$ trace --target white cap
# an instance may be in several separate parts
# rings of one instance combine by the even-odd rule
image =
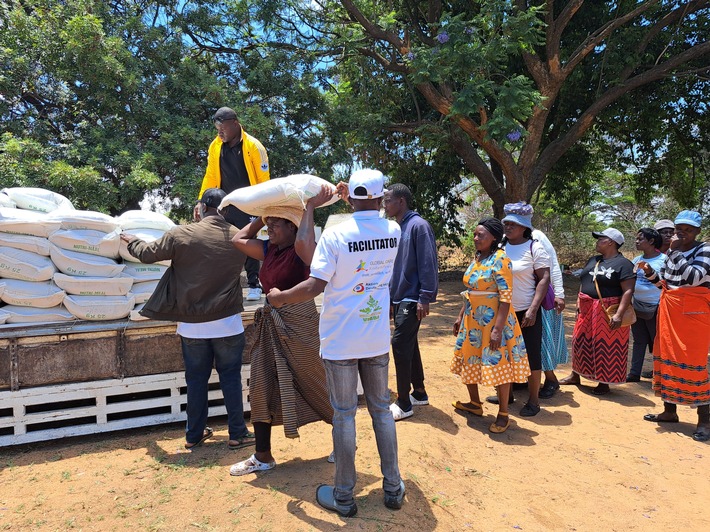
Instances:
[[[348,188],[349,197],[355,199],[372,199],[382,197],[386,191],[384,187],[384,176],[380,171],[372,169],[362,169],[353,173],[349,179]]]
[[[623,234],[619,230],[612,228],[608,228],[601,232],[592,232],[592,235],[596,238],[605,237],[609,238],[613,241],[619,245],[624,244],[625,240]]]

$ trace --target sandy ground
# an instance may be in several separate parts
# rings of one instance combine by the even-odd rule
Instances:
[[[320,423],[302,427],[300,439],[288,440],[279,429],[274,431],[273,450],[279,464],[274,471],[237,478],[228,476],[228,465],[247,457],[251,451],[228,451],[225,418],[214,418],[215,438],[194,452],[183,451],[183,426],[173,425],[0,449],[0,530],[290,530],[594,530],[707,530],[707,516],[702,514],[710,499],[710,445],[690,439],[696,419],[694,410],[679,408],[681,423],[662,427],[642,420],[644,413],[659,411],[660,401],[652,395],[649,381],[618,386],[606,397],[591,395],[592,383],[569,387],[543,403],[543,411],[533,419],[518,416],[526,394],[516,391],[517,403],[511,407],[511,427],[503,435],[491,435],[486,428],[494,419],[495,407],[487,404],[484,418],[456,413],[450,402],[466,397],[465,389],[448,370],[454,339],[449,330],[460,306],[460,281],[442,282],[440,299],[420,333],[431,406],[416,407],[416,415],[397,424],[400,464],[407,491],[405,506],[399,512],[385,509],[374,437],[365,407],[358,410],[357,499],[359,511],[355,518],[343,519],[318,507],[313,493],[319,484],[332,482],[333,466],[325,461],[331,449],[329,426]],[[572,325],[574,293],[565,314],[568,327]],[[570,367],[562,367],[558,373],[565,377]]]

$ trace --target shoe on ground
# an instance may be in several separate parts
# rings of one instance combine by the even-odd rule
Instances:
[[[628,383],[632,382],[630,383],[640,382],[640,375],[637,375],[629,374],[626,379],[626,382]]]
[[[418,399],[413,396],[412,394],[409,395],[410,403],[414,406],[422,406],[429,405],[429,403],[428,396],[426,396],[422,399]]]
[[[258,287],[250,287],[248,291],[248,293],[245,299],[248,301],[259,301],[262,295],[262,289]]]
[[[413,416],[413,409],[406,411],[402,410],[396,402],[394,402],[389,407],[395,421],[397,421],[408,418]]]
[[[649,370],[651,371],[644,371],[641,373],[641,377],[649,379],[652,379],[653,377],[653,370]]]
[[[394,509],[401,509],[403,503],[405,492],[405,486],[402,480],[400,480],[400,486],[399,490],[395,493],[391,493],[385,492],[384,499],[384,503],[387,508]]]
[[[554,396],[556,392],[561,388],[558,382],[546,382],[540,390],[538,396],[540,398],[544,399],[548,399]]]
[[[490,403],[491,404],[497,405],[499,404],[499,400],[497,395],[492,395],[487,397],[486,398],[486,402]],[[515,403],[515,398],[511,396],[508,403],[509,405]]]
[[[536,415],[540,412],[541,408],[539,405],[534,405],[530,403],[525,403],[520,412],[521,417],[532,417]]]
[[[353,517],[357,512],[357,506],[355,502],[345,504],[340,502],[335,499],[333,486],[325,485],[319,485],[316,491],[316,499],[319,505],[326,509],[333,511],[344,517]]]
[[[254,454],[246,460],[237,463],[231,466],[230,471],[230,475],[235,476],[240,476],[260,471],[272,470],[276,465],[276,461],[266,462],[262,462],[258,460]]]

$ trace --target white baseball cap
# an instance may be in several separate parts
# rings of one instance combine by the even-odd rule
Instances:
[[[608,228],[601,232],[591,232],[595,239],[596,238],[606,237],[610,239],[619,245],[624,244],[625,240],[623,234],[619,230],[612,228]]]
[[[372,199],[382,197],[387,190],[384,187],[384,175],[380,171],[372,169],[362,169],[353,173],[349,179],[348,188],[349,197],[355,199]]]

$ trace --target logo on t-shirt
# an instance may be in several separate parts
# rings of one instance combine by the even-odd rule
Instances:
[[[260,167],[262,171],[267,172],[269,168],[268,163],[262,163]]]
[[[357,294],[361,294],[365,292],[365,288],[364,284],[360,283],[361,284],[357,284],[352,290],[353,292]]]
[[[361,320],[362,318],[363,322],[375,321],[379,319],[382,313],[382,308],[378,301],[372,296],[370,296],[365,307],[360,309],[359,309]]]
[[[367,271],[366,264],[367,263],[363,260],[359,260],[359,263],[355,271],[355,273],[359,273],[365,271]]]
[[[596,274],[596,276],[594,271],[590,271],[589,274],[592,275],[593,279],[595,279],[597,275],[606,277],[607,279],[611,279],[612,275],[616,271],[612,268],[607,268],[602,266]]]

